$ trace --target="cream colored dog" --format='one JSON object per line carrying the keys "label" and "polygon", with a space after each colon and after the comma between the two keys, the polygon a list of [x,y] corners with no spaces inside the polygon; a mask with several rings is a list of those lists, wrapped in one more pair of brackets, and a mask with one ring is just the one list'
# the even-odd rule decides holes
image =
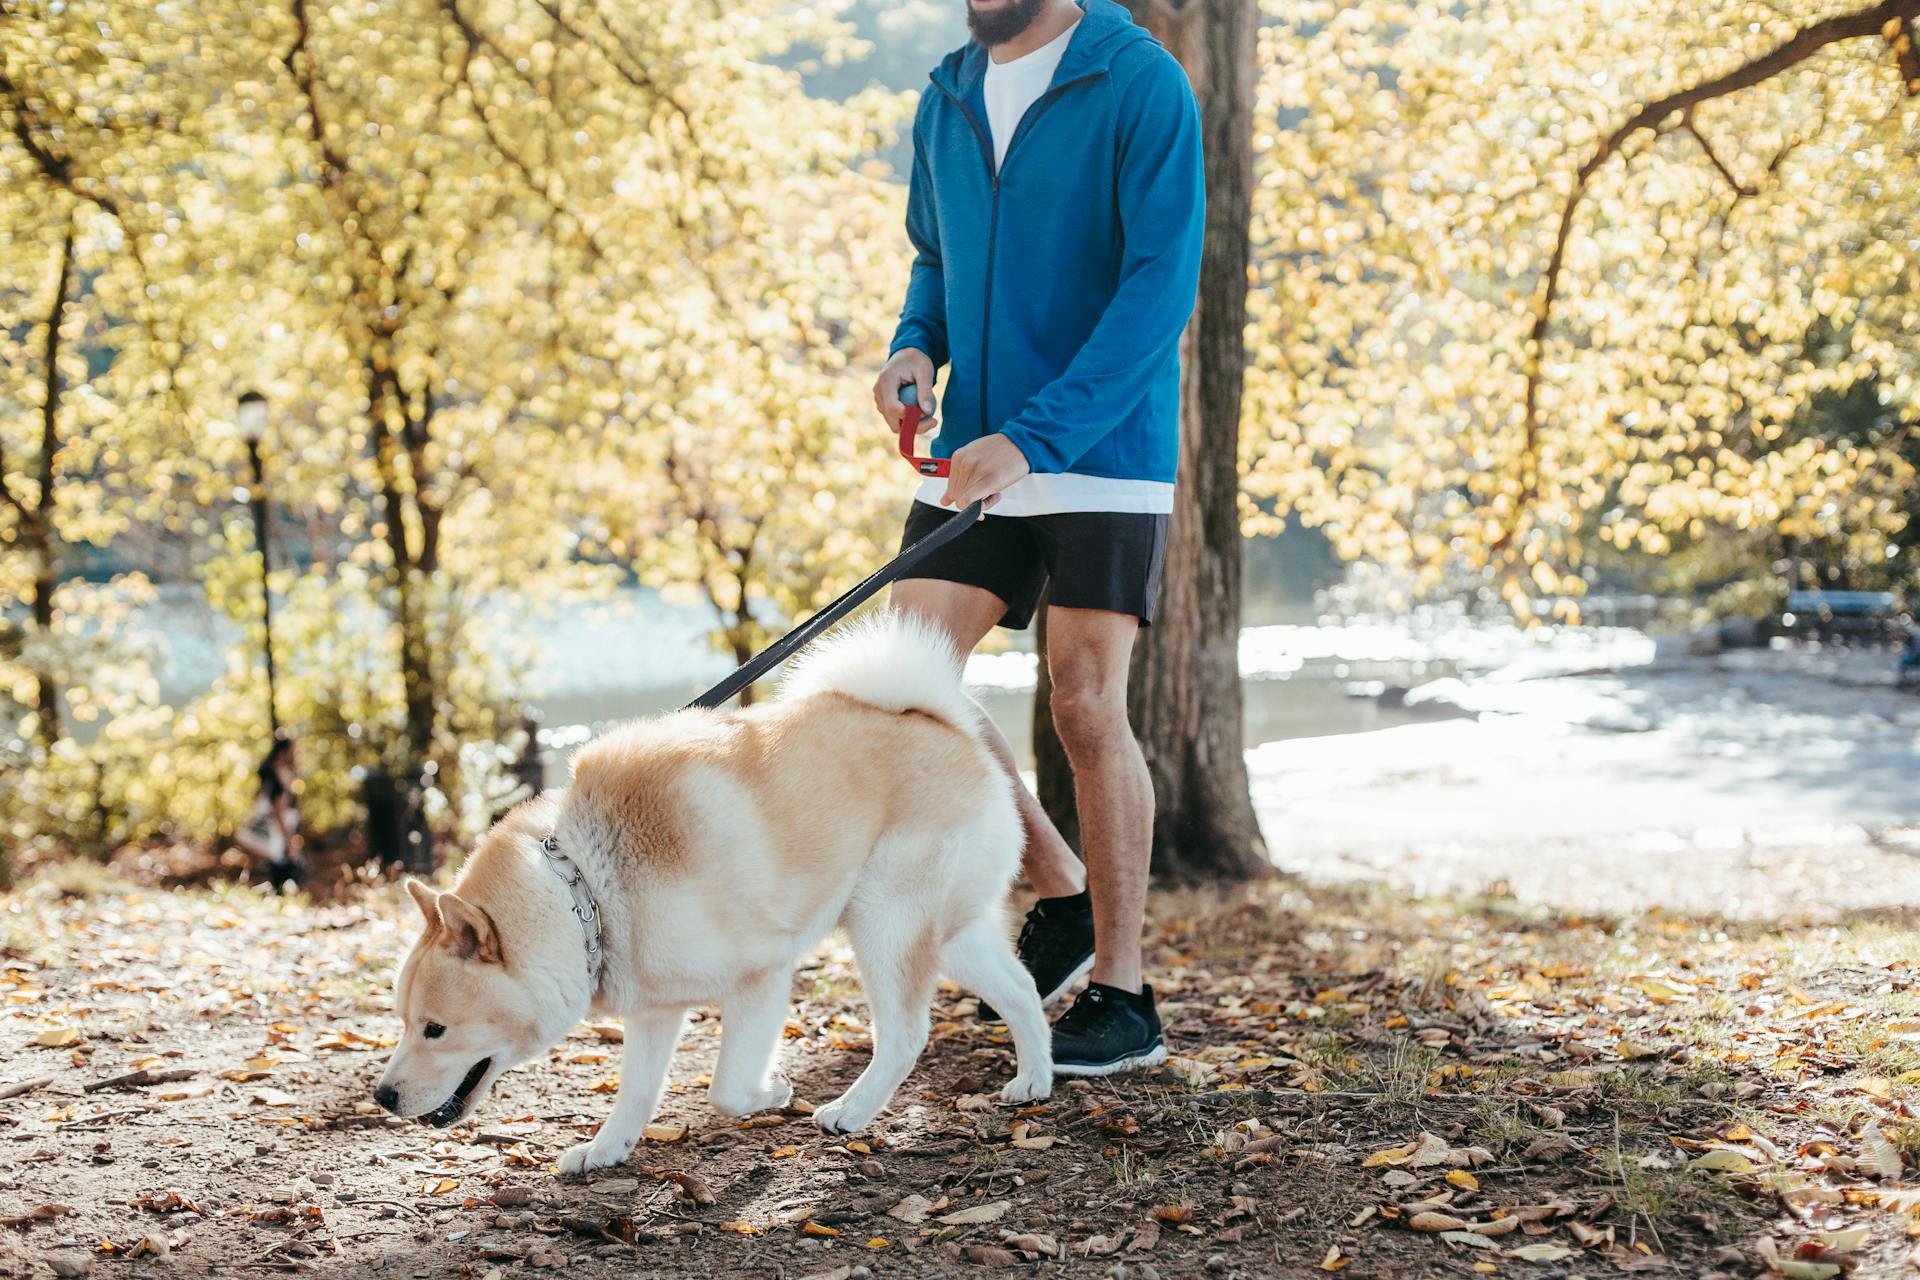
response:
{"label": "cream colored dog", "polygon": [[1013,1034],[1018,1072],[1000,1096],[1011,1103],[1047,1097],[1051,1087],[1050,1034],[1032,980],[1013,954],[1000,906],[1018,864],[1022,837],[1009,783],[978,737],[980,711],[961,689],[959,659],[942,636],[914,620],[882,613],[825,642],[786,680],[779,701],[736,712],[685,711],[620,727],[576,752],[570,788],[522,804],[494,826],[449,892],[407,882],[428,926],[399,971],[395,1003],[405,1031],[374,1096],[388,1110],[444,1127],[465,1118],[504,1070],[544,1052],[591,1011],[622,1015],[626,1030],[620,1086],[611,1114],[593,1139],[564,1153],[559,1167],[570,1174],[621,1163],[654,1113],[688,1006],[717,1001],[725,1032],[708,1095],[716,1110],[734,1116],[787,1104],[793,1091],[777,1068],[795,963],[838,924],[849,934],[871,1011],[874,1047],[869,1065],[848,1090],[815,1113],[826,1132],[862,1130],[886,1106],[924,1049],[933,987],[943,973],[999,1008]]}

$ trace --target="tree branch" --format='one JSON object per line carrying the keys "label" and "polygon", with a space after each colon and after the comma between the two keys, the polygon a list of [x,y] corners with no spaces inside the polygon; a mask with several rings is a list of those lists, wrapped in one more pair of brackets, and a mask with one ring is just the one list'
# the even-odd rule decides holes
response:
{"label": "tree branch", "polygon": [[1683,114],[1683,128],[1700,146],[1715,168],[1732,189],[1738,199],[1758,195],[1758,188],[1739,180],[1717,153],[1710,142],[1697,126],[1693,107],[1689,107]]}
{"label": "tree branch", "polygon": [[514,68],[516,60],[501,48],[496,41],[462,13],[457,0],[443,0],[443,8],[466,43],[457,66],[457,81],[466,88],[477,119],[488,142],[516,173],[526,188],[544,202],[558,215],[570,219],[577,227],[593,261],[612,260],[599,239],[598,233],[588,218],[554,193],[551,181],[542,181],[529,162],[501,137],[489,116],[469,73],[471,57],[475,51],[483,51],[503,67]]}
{"label": "tree branch", "polygon": [[47,535],[58,468],[57,458],[59,447],[58,416],[62,386],[59,365],[62,343],[61,328],[64,323],[73,273],[77,231],[71,211],[62,244],[60,264],[47,323],[48,327],[43,351],[44,377],[39,492],[32,524],[42,538]]}
{"label": "tree branch", "polygon": [[[178,361],[167,352],[151,301],[158,293],[136,230],[115,198],[77,170],[73,157],[40,140],[41,127],[25,90],[7,74],[5,67],[0,64],[0,96],[10,111],[11,133],[45,179],[74,197],[101,210],[120,226],[128,258],[132,261],[141,285],[139,311],[176,409],[184,415],[186,409],[178,384]],[[175,328],[176,343],[184,351],[187,339],[184,322]]]}
{"label": "tree branch", "polygon": [[1916,35],[1914,18],[1910,16],[1889,24],[1884,33],[1892,50],[1909,96],[1920,95],[1920,48],[1916,48]]}
{"label": "tree branch", "polygon": [[1637,132],[1658,130],[1675,112],[1689,112],[1698,104],[1730,95],[1762,83],[1802,63],[1832,44],[1901,30],[1920,15],[1920,0],[1884,0],[1872,7],[1819,22],[1798,31],[1791,39],[1722,75],[1642,105],[1607,135],[1579,167],[1561,211],[1552,250],[1538,291],[1527,345],[1519,492],[1505,528],[1489,550],[1497,556],[1509,550],[1538,491],[1539,396],[1542,385],[1546,343],[1562,278],[1565,257],[1576,217],[1592,178]]}

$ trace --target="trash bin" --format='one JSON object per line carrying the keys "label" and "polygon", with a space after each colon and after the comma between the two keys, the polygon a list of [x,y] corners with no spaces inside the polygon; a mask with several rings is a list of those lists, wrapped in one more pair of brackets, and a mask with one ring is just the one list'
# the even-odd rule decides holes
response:
{"label": "trash bin", "polygon": [[369,768],[362,780],[362,798],[366,810],[368,850],[375,863],[385,867],[398,863],[406,870],[416,874],[432,874],[437,864],[432,838],[423,809],[424,784],[419,770],[409,779],[400,779],[384,767]]}

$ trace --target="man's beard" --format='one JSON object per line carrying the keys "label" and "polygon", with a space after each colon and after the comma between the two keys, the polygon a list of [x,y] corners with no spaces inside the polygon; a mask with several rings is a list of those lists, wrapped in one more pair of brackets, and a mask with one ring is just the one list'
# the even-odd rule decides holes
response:
{"label": "man's beard", "polygon": [[967,25],[974,39],[985,48],[1003,44],[1020,36],[1031,26],[1049,0],[1015,0],[1004,7],[989,11],[981,11],[969,0],[967,7]]}

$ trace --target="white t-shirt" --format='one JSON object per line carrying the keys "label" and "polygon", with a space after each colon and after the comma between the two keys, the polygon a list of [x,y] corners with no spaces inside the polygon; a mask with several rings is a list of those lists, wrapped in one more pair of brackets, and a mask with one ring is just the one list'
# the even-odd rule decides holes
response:
{"label": "white t-shirt", "polygon": [[[1082,512],[1171,513],[1175,485],[1165,482],[1068,474],[1030,475],[1008,488],[989,514],[1017,516]],[[1023,56],[1003,62],[990,56],[982,88],[997,168],[1004,164],[1008,147],[1024,115],[1047,90],[1079,23],[1074,24],[1043,46]],[[924,479],[915,494],[916,500],[936,505],[945,492],[947,480],[936,477]]]}

